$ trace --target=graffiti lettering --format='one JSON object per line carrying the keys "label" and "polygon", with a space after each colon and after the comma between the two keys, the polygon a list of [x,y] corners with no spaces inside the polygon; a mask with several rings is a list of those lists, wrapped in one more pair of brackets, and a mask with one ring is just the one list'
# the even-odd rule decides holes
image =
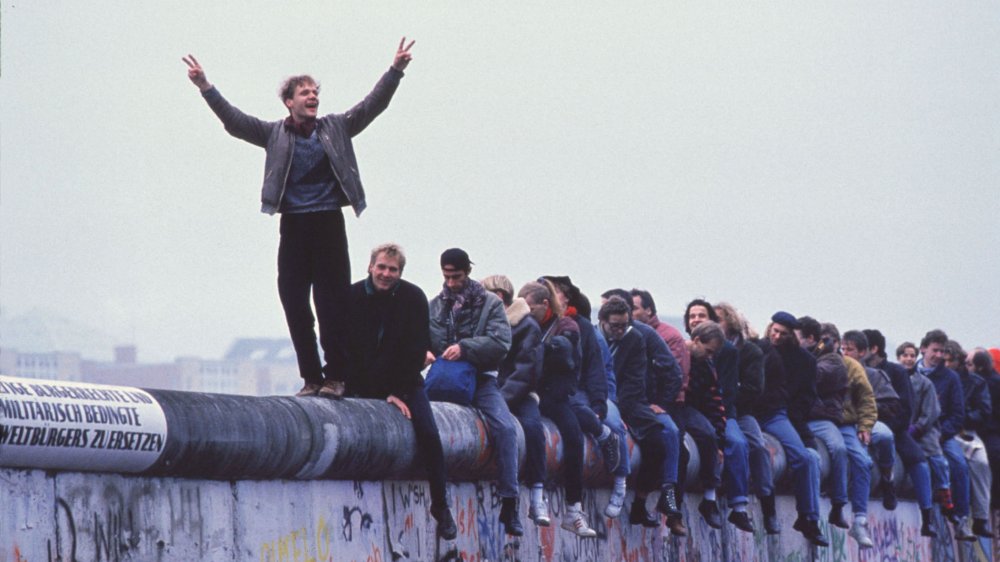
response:
{"label": "graffiti lettering", "polygon": [[373,523],[373,519],[371,515],[362,511],[359,507],[355,507],[349,508],[345,505],[343,509],[342,532],[344,539],[349,542],[353,540],[353,515],[356,514],[359,516],[358,529],[366,531],[370,529]]}

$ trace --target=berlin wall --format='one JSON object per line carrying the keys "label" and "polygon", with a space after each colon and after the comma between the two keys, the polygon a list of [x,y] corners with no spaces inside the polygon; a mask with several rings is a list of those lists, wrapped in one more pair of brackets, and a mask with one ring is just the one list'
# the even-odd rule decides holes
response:
{"label": "berlin wall", "polygon": [[[434,403],[450,476],[449,496],[459,531],[456,541],[437,541],[429,511],[429,491],[416,457],[411,426],[392,406],[381,401],[278,397],[255,398],[0,377],[0,561],[231,561],[290,562],[435,560],[644,561],[945,561],[1000,560],[991,541],[957,543],[944,519],[937,515],[938,537],[920,537],[920,512],[905,488],[898,509],[888,512],[873,498],[868,520],[875,547],[861,551],[845,531],[820,524],[832,543],[829,548],[813,548],[791,527],[796,515],[780,447],[769,439],[775,473],[779,478],[781,535],[764,535],[759,505],[752,500],[752,514],[759,531],[751,536],[726,524],[721,531],[709,528],[697,513],[698,493],[688,493],[683,503],[690,536],[673,538],[665,528],[651,529],[628,525],[626,512],[614,520],[603,516],[611,481],[588,443],[584,509],[599,537],[584,540],[558,527],[565,504],[558,483],[547,490],[554,526],[540,529],[527,519],[527,490],[522,489],[521,512],[527,533],[519,538],[505,536],[498,521],[500,499],[492,482],[492,452],[485,426],[475,411],[450,404]],[[562,444],[553,425],[547,424],[549,470],[557,475]],[[689,473],[696,474],[697,455],[693,453]],[[820,508],[824,517],[830,506],[825,497]]]}

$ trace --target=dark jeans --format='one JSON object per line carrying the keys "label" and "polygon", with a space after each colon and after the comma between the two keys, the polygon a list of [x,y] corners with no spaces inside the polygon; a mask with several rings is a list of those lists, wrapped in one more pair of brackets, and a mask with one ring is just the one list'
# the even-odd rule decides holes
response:
{"label": "dark jeans", "polygon": [[[278,252],[278,289],[293,345],[297,354],[300,376],[307,382],[322,383],[325,374],[327,379],[344,380],[344,374],[339,372],[346,360],[346,347],[344,334],[347,296],[350,284],[350,266],[343,212],[335,211],[283,214],[280,223],[280,240]],[[310,302],[311,292],[319,325],[319,336],[326,364],[325,370],[321,365],[314,327],[315,320]]]}
{"label": "dark jeans", "polygon": [[579,420],[568,400],[556,400],[543,396],[541,401],[540,408],[541,413],[555,424],[559,431],[562,439],[564,455],[563,462],[565,482],[565,495],[567,505],[582,501],[583,453],[584,439]]}
{"label": "dark jeans", "polygon": [[509,405],[512,413],[522,426],[525,438],[526,452],[525,464],[523,468],[523,479],[528,485],[543,484],[546,478],[546,444],[545,435],[538,403],[529,395],[513,406]]}
{"label": "dark jeans", "polygon": [[[666,456],[666,446],[661,432],[649,431],[645,437],[637,442],[641,455],[640,466],[635,477],[635,487],[638,492],[647,493],[658,490],[663,482],[663,466]],[[678,493],[678,502],[682,496]]]}
{"label": "dark jeans", "polygon": [[[991,495],[990,504],[992,509],[1000,509],[1000,435],[989,431],[983,431],[980,435],[984,443],[992,473],[993,485],[991,488]],[[994,407],[1000,407],[1000,405],[994,405]]]}
{"label": "dark jeans", "polygon": [[403,399],[410,411],[417,444],[418,462],[426,467],[432,502],[433,506],[447,506],[446,493],[446,483],[447,477],[440,434],[435,421],[428,397],[422,384],[417,386]]}

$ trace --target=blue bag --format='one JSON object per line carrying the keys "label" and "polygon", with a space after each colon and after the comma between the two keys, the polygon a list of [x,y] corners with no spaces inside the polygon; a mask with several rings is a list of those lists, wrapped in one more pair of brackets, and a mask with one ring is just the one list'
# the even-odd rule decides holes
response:
{"label": "blue bag", "polygon": [[425,386],[427,395],[430,400],[451,402],[468,407],[472,402],[476,386],[477,368],[470,363],[462,360],[453,361],[439,358],[432,364],[426,377]]}

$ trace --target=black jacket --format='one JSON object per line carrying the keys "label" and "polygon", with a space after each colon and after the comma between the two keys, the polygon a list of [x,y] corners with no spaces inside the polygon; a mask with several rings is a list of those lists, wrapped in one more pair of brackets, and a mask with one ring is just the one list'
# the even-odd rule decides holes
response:
{"label": "black jacket", "polygon": [[755,343],[747,341],[737,343],[739,366],[739,390],[735,400],[735,404],[737,415],[750,415],[754,410],[754,404],[761,399],[764,388],[764,358],[762,350]]}
{"label": "black jacket", "polygon": [[[537,322],[528,312],[527,305],[523,304],[523,299],[518,299],[508,310],[507,315],[511,323],[512,339],[511,348],[499,366],[498,383],[501,392],[509,407],[518,404],[531,392],[535,391],[540,379],[544,354],[541,330]],[[512,318],[511,308],[516,306],[523,307],[523,314],[517,314]]]}
{"label": "black jacket", "polygon": [[647,367],[646,352],[643,338],[639,332],[633,328],[628,330],[619,341],[608,341],[614,364],[619,408],[623,419],[632,429],[640,440],[651,436],[656,432],[661,432],[663,427],[649,407],[647,396]]}
{"label": "black jacket", "polygon": [[413,388],[423,385],[421,372],[429,345],[428,305],[426,296],[420,288],[402,279],[391,291],[377,292],[367,278],[350,286],[348,312],[348,364],[346,385],[348,394],[368,398],[384,398],[391,394],[405,400]]}

